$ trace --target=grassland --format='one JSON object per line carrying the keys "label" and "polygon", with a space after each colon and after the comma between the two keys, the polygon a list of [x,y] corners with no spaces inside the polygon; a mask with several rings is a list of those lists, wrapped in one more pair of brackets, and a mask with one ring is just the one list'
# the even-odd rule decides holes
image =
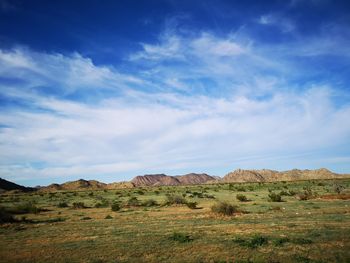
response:
{"label": "grassland", "polygon": [[[0,196],[0,207],[14,215],[15,222],[0,224],[0,262],[7,262],[350,262],[350,179],[335,180],[268,183],[253,183],[141,188],[99,191],[95,190],[47,193],[35,192],[31,193],[11,194],[5,193]],[[239,211],[230,216],[214,213],[210,208],[219,201],[225,201],[235,206]],[[185,204],[169,204],[169,197],[183,198],[188,202],[197,202],[196,209],[191,209]],[[268,195],[282,193],[282,202],[272,202]],[[236,198],[237,194],[244,195],[247,200],[239,196],[240,201]],[[115,210],[110,209],[114,203]]]}

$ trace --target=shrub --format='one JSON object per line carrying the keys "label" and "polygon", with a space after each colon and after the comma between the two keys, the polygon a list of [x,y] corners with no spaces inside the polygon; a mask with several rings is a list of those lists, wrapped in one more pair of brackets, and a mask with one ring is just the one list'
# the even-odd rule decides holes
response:
{"label": "shrub", "polygon": [[141,195],[144,195],[144,192],[142,190],[138,190],[134,193]]}
{"label": "shrub", "polygon": [[304,238],[295,238],[295,239],[291,241],[295,244],[305,245],[306,244],[311,244],[313,243],[312,240]]}
{"label": "shrub", "polygon": [[333,186],[333,190],[338,194],[339,194],[343,191],[345,187],[341,185],[337,184],[334,184]]}
{"label": "shrub", "polygon": [[275,202],[282,202],[282,198],[280,194],[277,194],[273,192],[268,195],[270,201]]}
{"label": "shrub", "polygon": [[233,205],[226,202],[218,202],[218,203],[212,206],[211,208],[212,212],[224,215],[228,215],[228,216],[232,215],[238,211],[237,207]]}
{"label": "shrub", "polygon": [[74,210],[75,209],[82,209],[86,208],[85,204],[82,202],[75,202],[72,204]]}
{"label": "shrub", "polygon": [[108,200],[104,199],[102,199],[102,201],[95,204],[95,208],[102,208],[110,206],[109,205],[109,204]]}
{"label": "shrub", "polygon": [[240,237],[235,238],[233,241],[241,246],[252,248],[256,248],[260,246],[265,245],[268,243],[268,238],[260,235],[256,235],[249,239],[245,239]]}
{"label": "shrub", "polygon": [[165,204],[169,205],[176,204],[185,204],[187,203],[186,199],[181,196],[175,195],[168,195]]}
{"label": "shrub", "polygon": [[67,202],[62,202],[58,203],[57,207],[61,208],[65,208],[69,206],[68,205]]}
{"label": "shrub", "polygon": [[104,218],[107,219],[113,219],[113,217],[109,215],[108,215]]}
{"label": "shrub", "polygon": [[130,197],[132,198],[129,198],[127,202],[127,206],[139,206],[140,204],[139,200],[135,197]]}
{"label": "shrub", "polygon": [[242,202],[247,202],[248,200],[246,196],[242,194],[237,194],[236,197],[236,199]]}
{"label": "shrub", "polygon": [[187,202],[186,204],[188,208],[192,209],[196,209],[197,207],[197,202]]}
{"label": "shrub", "polygon": [[115,211],[119,211],[121,208],[120,204],[118,203],[120,202],[114,202],[111,206],[111,210],[117,212]]}
{"label": "shrub", "polygon": [[279,195],[284,196],[289,196],[289,192],[283,190],[281,191],[280,191]]}
{"label": "shrub", "polygon": [[8,209],[9,212],[15,214],[22,214],[31,213],[36,214],[44,210],[40,208],[39,208],[32,203],[30,202],[26,202],[28,203],[21,204],[15,207],[11,208]]}
{"label": "shrub", "polygon": [[189,235],[182,233],[174,232],[171,238],[172,240],[177,241],[181,243],[187,243],[193,241],[193,238]]}
{"label": "shrub", "polygon": [[5,208],[1,207],[0,208],[0,224],[5,223],[11,223],[16,221],[14,217],[10,213],[5,210]]}
{"label": "shrub", "polygon": [[241,187],[237,187],[237,191],[242,192],[246,192],[246,189],[244,187],[240,186]]}
{"label": "shrub", "polygon": [[272,241],[273,245],[276,246],[282,246],[286,243],[290,241],[290,239],[286,237],[280,237],[282,238],[277,238]]}
{"label": "shrub", "polygon": [[80,219],[82,220],[91,220],[92,218],[87,216],[82,218]]}
{"label": "shrub", "polygon": [[147,199],[149,200],[145,200],[142,204],[142,206],[150,207],[155,206],[159,205],[158,204],[154,199]]}

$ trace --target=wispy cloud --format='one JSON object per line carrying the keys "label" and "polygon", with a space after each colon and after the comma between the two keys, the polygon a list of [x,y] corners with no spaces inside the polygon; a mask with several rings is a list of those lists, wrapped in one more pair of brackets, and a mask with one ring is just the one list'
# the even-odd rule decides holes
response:
{"label": "wispy cloud", "polygon": [[[310,80],[300,86],[295,79],[303,70],[288,60],[294,53],[283,53],[283,47],[291,52],[291,46],[267,47],[247,38],[243,40],[232,34],[221,36],[208,32],[187,35],[173,30],[160,35],[158,43],[141,43],[140,50],[130,55],[125,63],[132,65],[135,70],[127,74],[120,72],[116,67],[96,65],[92,60],[77,53],[67,55],[38,52],[21,47],[10,50],[0,50],[0,89],[3,103],[0,116],[0,172],[2,176],[11,179],[78,177],[115,175],[114,180],[126,179],[126,174],[135,174],[147,172],[212,171],[228,171],[238,165],[249,165],[256,168],[263,166],[278,169],[293,168],[281,159],[293,158],[293,165],[305,166],[305,154],[330,150],[322,160],[345,160],[337,148],[349,143],[350,125],[348,121],[350,114],[350,104],[336,104],[339,97],[349,96],[347,92],[338,90],[334,83]],[[316,166],[328,165],[318,160],[311,162]],[[268,19],[260,22],[270,23]]]}

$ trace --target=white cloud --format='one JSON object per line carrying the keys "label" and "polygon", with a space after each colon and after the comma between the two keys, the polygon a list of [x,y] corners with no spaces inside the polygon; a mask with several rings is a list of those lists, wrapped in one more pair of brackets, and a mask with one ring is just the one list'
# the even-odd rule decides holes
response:
{"label": "white cloud", "polygon": [[[40,53],[21,48],[10,51],[0,51],[0,76],[21,80],[21,84],[0,84],[3,96],[29,106],[3,108],[0,117],[0,172],[3,177],[14,180],[34,178],[58,178],[62,176],[83,177],[90,176],[100,180],[99,175],[115,175],[115,181],[127,179],[124,174],[139,174],[148,172],[207,171],[233,169],[237,165],[263,165],[268,168],[283,169],[292,167],[280,166],[274,161],[293,156],[293,164],[305,164],[304,154],[330,149],[349,142],[350,126],[347,120],[350,115],[350,106],[346,104],[342,106],[336,105],[332,86],[311,84],[302,90],[289,84],[285,77],[296,69],[282,59],[270,56],[275,50],[267,50],[239,41],[234,36],[218,37],[208,33],[204,33],[194,36],[168,35],[167,39],[163,37],[157,45],[143,44],[143,50],[133,56],[132,63],[142,63],[143,71],[128,75],[120,73],[113,67],[95,65],[92,60],[77,54],[68,55]],[[69,101],[61,96],[78,90],[86,94],[115,90],[119,92],[106,95],[89,103],[82,101]],[[58,90],[58,96],[45,92],[35,92],[38,85]],[[323,159],[346,158],[337,152],[331,152]],[[326,165],[316,159],[313,164]]]}
{"label": "white cloud", "polygon": [[285,33],[289,33],[295,30],[295,23],[291,20],[289,18],[285,17],[281,14],[273,14],[269,13],[261,16],[260,17],[257,21],[259,24],[269,26],[275,26],[281,29],[281,31]]}

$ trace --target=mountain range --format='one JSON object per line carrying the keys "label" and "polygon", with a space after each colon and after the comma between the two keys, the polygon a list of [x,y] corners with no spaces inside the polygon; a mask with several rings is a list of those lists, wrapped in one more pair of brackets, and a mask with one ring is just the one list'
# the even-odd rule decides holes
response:
{"label": "mountain range", "polygon": [[43,191],[78,190],[89,189],[93,190],[104,189],[115,189],[139,187],[156,186],[196,185],[201,184],[240,182],[264,182],[289,181],[323,179],[328,179],[349,178],[350,174],[340,174],[334,173],[324,168],[313,170],[303,170],[295,169],[281,172],[267,169],[255,170],[249,170],[237,169],[227,174],[222,178],[217,176],[213,176],[203,173],[191,173],[183,175],[171,176],[164,174],[151,174],[136,176],[129,182],[118,182],[106,184],[95,180],[88,180],[80,179],[76,181],[72,181],[61,184],[53,184],[42,187],[33,188],[22,186],[0,178],[0,191],[16,190],[25,191],[31,191],[36,190]]}

